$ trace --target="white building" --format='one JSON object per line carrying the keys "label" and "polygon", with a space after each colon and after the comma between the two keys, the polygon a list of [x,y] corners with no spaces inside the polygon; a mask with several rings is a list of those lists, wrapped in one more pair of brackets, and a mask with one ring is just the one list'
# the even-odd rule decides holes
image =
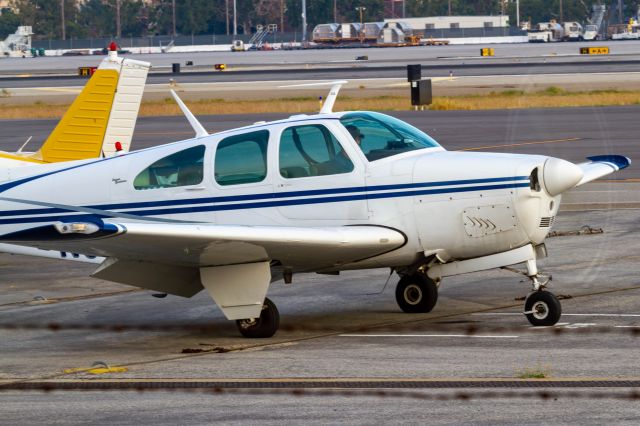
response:
{"label": "white building", "polygon": [[461,29],[482,28],[504,28],[509,27],[509,19],[508,15],[497,15],[495,16],[441,16],[429,17],[385,19],[385,22],[406,22],[415,30]]}

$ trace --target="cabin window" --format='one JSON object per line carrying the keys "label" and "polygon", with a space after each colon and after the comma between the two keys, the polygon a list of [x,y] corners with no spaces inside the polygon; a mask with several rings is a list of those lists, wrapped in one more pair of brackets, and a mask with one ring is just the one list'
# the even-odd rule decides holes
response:
{"label": "cabin window", "polygon": [[489,21],[483,23],[484,27],[485,28],[493,28],[493,22]]}
{"label": "cabin window", "polygon": [[200,184],[203,179],[203,170],[205,147],[204,145],[201,145],[183,150],[158,160],[138,174],[134,180],[134,188],[137,190],[142,190],[186,186]]}
{"label": "cabin window", "polygon": [[219,143],[216,151],[214,169],[215,179],[218,184],[223,186],[253,183],[260,182],[264,180],[267,174],[267,149],[269,136],[269,132],[264,130],[254,132],[231,136],[224,139]]}
{"label": "cabin window", "polygon": [[369,112],[358,112],[344,114],[340,119],[340,121],[366,156],[369,161],[374,161],[404,152],[440,146],[436,141],[421,131],[405,122],[384,114]]}
{"label": "cabin window", "polygon": [[431,30],[435,29],[435,24],[433,23],[429,23],[425,24],[425,29],[427,30]]}
{"label": "cabin window", "polygon": [[333,134],[324,125],[305,125],[286,128],[283,132],[280,139],[279,156],[280,175],[288,179],[315,176],[321,176],[348,173],[354,170],[354,166]]}
{"label": "cabin window", "polygon": [[453,29],[459,29],[460,27],[460,23],[454,22],[452,23],[450,23],[450,28]]}

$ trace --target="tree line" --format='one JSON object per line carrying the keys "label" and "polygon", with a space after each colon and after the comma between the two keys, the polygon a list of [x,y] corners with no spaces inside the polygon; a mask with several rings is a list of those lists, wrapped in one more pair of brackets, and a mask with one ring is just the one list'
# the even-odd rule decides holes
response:
{"label": "tree line", "polygon": [[[119,11],[119,34],[124,37],[136,37],[154,35],[190,34],[224,34],[233,32],[233,0],[87,0],[83,2],[76,0],[12,0],[10,8],[3,10],[0,16],[0,37],[14,32],[18,25],[31,25],[37,37],[59,39],[63,35],[62,16],[64,12],[64,38],[82,38],[115,37],[118,33],[117,16]],[[357,7],[363,6],[363,21],[381,21],[394,13],[396,17],[401,16],[402,2],[393,3],[382,0],[306,0],[308,31],[317,24],[333,22],[358,22],[360,18]],[[255,32],[256,25],[276,24],[281,31],[302,31],[301,0],[236,0],[238,30],[239,34]],[[405,17],[434,16],[457,15],[497,15],[504,12],[509,15],[512,26],[516,23],[516,9],[515,0],[406,0],[404,4]],[[592,0],[520,0],[520,20],[535,23],[560,18],[560,3],[564,20],[576,20],[584,23],[590,15]],[[625,1],[625,17],[635,16],[640,1]]]}

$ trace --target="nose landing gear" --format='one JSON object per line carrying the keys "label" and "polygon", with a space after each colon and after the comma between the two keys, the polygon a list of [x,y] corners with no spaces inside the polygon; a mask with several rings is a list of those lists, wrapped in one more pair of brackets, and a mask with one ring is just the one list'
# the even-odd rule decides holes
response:
{"label": "nose landing gear", "polygon": [[552,293],[546,290],[546,286],[550,280],[549,278],[541,282],[539,279],[540,275],[537,270],[536,261],[530,259],[527,263],[527,274],[532,281],[533,291],[526,296],[524,307],[524,313],[528,321],[534,326],[553,326],[559,321],[562,312],[560,300]]}
{"label": "nose landing gear", "polygon": [[524,313],[528,321],[534,326],[550,326],[554,325],[559,321],[561,314],[561,305],[559,300],[553,293],[543,290],[537,290],[528,294],[525,300]]}

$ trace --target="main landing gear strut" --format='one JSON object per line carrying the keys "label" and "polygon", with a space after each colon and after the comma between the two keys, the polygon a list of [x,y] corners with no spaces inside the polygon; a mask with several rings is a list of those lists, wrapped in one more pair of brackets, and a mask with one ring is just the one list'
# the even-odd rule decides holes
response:
{"label": "main landing gear strut", "polygon": [[249,338],[268,338],[273,336],[279,328],[279,313],[275,304],[270,299],[265,298],[259,318],[254,318],[238,320],[236,322],[238,329],[243,336]]}
{"label": "main landing gear strut", "polygon": [[428,313],[435,307],[438,297],[438,285],[424,273],[417,271],[411,274],[402,276],[397,285],[395,294],[397,303],[402,310],[407,313]]}

